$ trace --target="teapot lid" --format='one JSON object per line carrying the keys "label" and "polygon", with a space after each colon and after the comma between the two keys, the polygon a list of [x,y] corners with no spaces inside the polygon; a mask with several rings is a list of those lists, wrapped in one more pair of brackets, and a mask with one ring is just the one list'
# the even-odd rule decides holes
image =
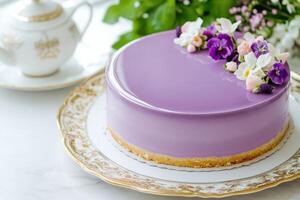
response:
{"label": "teapot lid", "polygon": [[13,16],[16,20],[24,22],[45,22],[53,20],[59,17],[63,14],[64,11],[61,5],[53,1],[35,0],[25,0],[25,3],[24,1],[20,1],[17,5],[16,11],[14,15]]}
{"label": "teapot lid", "polygon": [[7,25],[16,28],[20,30],[43,30],[55,27],[61,24],[70,19],[70,9],[66,10],[63,6],[56,2],[51,0],[20,0],[9,5],[3,14],[9,17],[5,17],[3,21],[4,25]]}

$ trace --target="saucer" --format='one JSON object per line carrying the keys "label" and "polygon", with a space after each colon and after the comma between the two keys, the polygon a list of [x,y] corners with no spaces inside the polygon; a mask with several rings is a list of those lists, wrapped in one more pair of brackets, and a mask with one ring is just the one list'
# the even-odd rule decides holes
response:
{"label": "saucer", "polygon": [[7,66],[0,63],[0,87],[5,88],[17,90],[28,91],[44,91],[58,89],[71,86],[96,74],[100,72],[104,69],[107,62],[109,58],[109,53],[101,55],[94,52],[87,47],[82,43],[78,45],[78,46],[72,58],[65,64],[55,73],[51,75],[44,77],[32,77],[24,75],[17,67]]}
{"label": "saucer", "polygon": [[65,149],[76,163],[89,173],[111,184],[135,190],[141,192],[159,195],[173,196],[200,197],[222,197],[252,193],[276,186],[281,183],[293,180],[300,177],[300,110],[300,106],[292,95],[290,99],[290,113],[295,125],[289,131],[289,136],[281,148],[272,154],[256,162],[250,163],[244,166],[239,166],[231,169],[217,170],[207,170],[176,167],[170,167],[166,165],[161,165],[141,159],[126,151],[110,138],[109,134],[106,133],[106,107],[105,81],[103,73],[93,77],[73,91],[62,106],[58,113],[57,120]]}

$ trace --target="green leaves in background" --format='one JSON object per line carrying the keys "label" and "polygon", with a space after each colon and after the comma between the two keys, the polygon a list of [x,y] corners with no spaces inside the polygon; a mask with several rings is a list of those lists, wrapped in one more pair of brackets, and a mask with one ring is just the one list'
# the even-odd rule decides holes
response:
{"label": "green leaves in background", "polygon": [[150,15],[149,18],[150,19],[145,21],[147,21],[147,29],[149,33],[158,32],[166,30],[171,29],[174,27],[176,18],[176,14],[175,7],[176,9],[175,0],[169,0],[164,3],[158,6],[157,9],[153,10]]}
{"label": "green leaves in background", "polygon": [[229,17],[229,9],[234,6],[235,6],[236,2],[237,1],[225,0],[209,0],[207,3],[207,7],[211,8],[210,9],[210,15],[216,18],[225,17]]}
{"label": "green leaves in background", "polygon": [[153,9],[158,6],[159,6],[166,1],[163,0],[119,0],[119,3],[115,5],[110,6],[107,10],[105,15],[103,21],[109,24],[113,24],[117,22],[118,22],[119,18],[123,17],[130,20],[135,20],[142,17],[142,15],[148,11],[148,10]]}
{"label": "green leaves in background", "polygon": [[113,24],[117,23],[120,17],[122,17],[131,20],[133,23],[132,31],[121,35],[118,41],[113,46],[113,48],[117,49],[129,42],[142,36],[157,32],[173,29],[178,25],[182,25],[185,21],[192,21],[198,18],[199,16],[203,18],[206,25],[218,17],[229,17],[228,11],[230,7],[232,7],[236,1],[234,0],[190,0],[190,5],[184,5],[183,1],[175,0],[119,0],[120,3],[110,6],[107,10],[103,19],[104,23]]}
{"label": "green leaves in background", "polygon": [[143,35],[140,35],[136,33],[133,31],[131,32],[130,32],[123,34],[120,36],[118,41],[113,44],[112,48],[117,49],[118,49],[123,46],[129,42],[134,40],[142,36]]}

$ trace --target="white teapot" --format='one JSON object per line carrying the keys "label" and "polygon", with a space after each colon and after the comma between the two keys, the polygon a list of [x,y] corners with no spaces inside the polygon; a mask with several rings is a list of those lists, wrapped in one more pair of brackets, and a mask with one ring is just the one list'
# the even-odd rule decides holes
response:
{"label": "white teapot", "polygon": [[[4,63],[4,64],[17,67],[26,75],[36,77],[48,76],[55,73],[66,62],[72,57],[78,43],[82,37],[90,23],[92,16],[92,8],[90,4],[86,2],[82,2],[70,7],[65,8],[56,2],[48,0],[21,0],[7,9],[8,12],[0,19],[5,21],[1,24],[0,37],[0,62]],[[86,6],[89,10],[89,15],[87,15],[86,24],[85,28],[80,33],[72,17],[76,10],[82,6]]]}

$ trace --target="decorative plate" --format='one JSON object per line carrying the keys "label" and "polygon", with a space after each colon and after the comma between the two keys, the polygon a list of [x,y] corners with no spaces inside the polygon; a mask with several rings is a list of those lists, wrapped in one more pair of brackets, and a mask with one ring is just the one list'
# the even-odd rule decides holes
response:
{"label": "decorative plate", "polygon": [[204,171],[185,168],[171,168],[151,163],[130,155],[117,146],[106,133],[105,124],[105,84],[104,73],[93,77],[72,92],[67,98],[58,113],[57,120],[64,146],[74,161],[90,174],[94,175],[111,184],[127,188],[146,193],[169,196],[204,197],[222,197],[252,193],[276,186],[284,182],[290,181],[300,177],[300,152],[299,148],[300,134],[300,116],[294,114],[300,111],[300,107],[295,98],[290,98],[291,110],[291,115],[295,125],[294,129],[290,130],[290,136],[280,150],[268,157],[264,159],[246,166],[241,166],[236,168],[216,171]]}

